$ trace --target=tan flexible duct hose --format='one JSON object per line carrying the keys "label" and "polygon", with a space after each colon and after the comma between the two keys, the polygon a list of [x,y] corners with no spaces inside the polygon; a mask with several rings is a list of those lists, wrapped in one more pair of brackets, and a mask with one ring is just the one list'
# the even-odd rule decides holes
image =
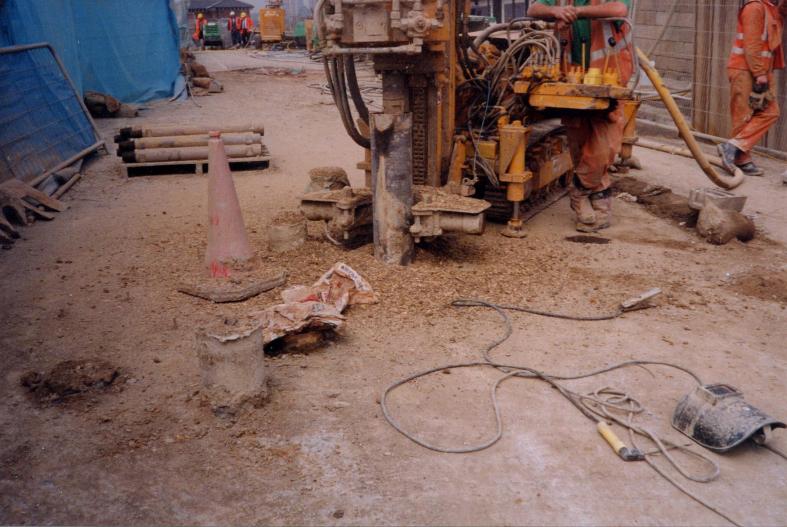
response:
{"label": "tan flexible duct hose", "polygon": [[[639,138],[633,143],[636,145],[641,147],[689,158],[693,158],[694,156],[690,150],[677,146],[660,143],[646,139]],[[708,161],[712,164],[720,168],[725,168],[720,158],[716,156],[707,156]]]}
{"label": "tan flexible duct hose", "polygon": [[700,167],[714,184],[725,189],[734,189],[744,181],[744,173],[737,168],[732,178],[722,177],[717,174],[698,144],[671,94],[664,84],[660,75],[651,64],[647,56],[638,47],[636,51],[639,58],[640,67],[644,70],[673,119],[682,138]]}

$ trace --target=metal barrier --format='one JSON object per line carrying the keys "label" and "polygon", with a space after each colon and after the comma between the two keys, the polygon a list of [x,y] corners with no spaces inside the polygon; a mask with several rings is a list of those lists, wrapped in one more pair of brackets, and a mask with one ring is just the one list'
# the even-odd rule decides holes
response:
{"label": "metal barrier", "polygon": [[0,182],[14,178],[35,185],[50,175],[105,145],[82,99],[54,49],[47,43],[34,44],[0,48]]}

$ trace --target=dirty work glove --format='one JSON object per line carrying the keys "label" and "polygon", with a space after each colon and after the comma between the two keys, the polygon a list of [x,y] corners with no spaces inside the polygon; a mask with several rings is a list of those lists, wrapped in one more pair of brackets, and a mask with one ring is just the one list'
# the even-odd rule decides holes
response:
{"label": "dirty work glove", "polygon": [[763,83],[757,83],[754,85],[749,97],[749,104],[753,111],[756,112],[762,111],[771,103],[771,98],[768,92],[769,86],[767,82]]}

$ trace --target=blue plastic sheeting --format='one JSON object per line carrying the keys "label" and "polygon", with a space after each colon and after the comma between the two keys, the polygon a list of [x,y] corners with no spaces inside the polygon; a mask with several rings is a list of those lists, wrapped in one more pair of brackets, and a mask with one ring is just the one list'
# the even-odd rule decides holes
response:
{"label": "blue plastic sheeting", "polygon": [[29,181],[86,149],[96,144],[99,140],[76,92],[63,73],[49,47],[39,47],[33,49],[0,53],[0,182],[13,178]]}
{"label": "blue plastic sheeting", "polygon": [[5,46],[49,42],[57,52],[81,94],[88,90],[111,95],[124,102],[137,103],[171,96],[180,66],[177,22],[167,0],[5,0],[0,2],[0,45]]}

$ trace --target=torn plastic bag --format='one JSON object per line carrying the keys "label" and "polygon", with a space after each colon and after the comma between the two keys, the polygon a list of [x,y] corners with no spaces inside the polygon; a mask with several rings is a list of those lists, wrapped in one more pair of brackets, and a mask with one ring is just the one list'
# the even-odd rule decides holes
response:
{"label": "torn plastic bag", "polygon": [[288,288],[281,293],[284,302],[249,314],[260,322],[263,328],[263,343],[267,344],[284,336],[314,330],[331,330],[340,329],[346,320],[342,313],[348,305],[374,303],[380,300],[369,284],[363,277],[346,264],[338,262],[312,286],[299,285]]}

